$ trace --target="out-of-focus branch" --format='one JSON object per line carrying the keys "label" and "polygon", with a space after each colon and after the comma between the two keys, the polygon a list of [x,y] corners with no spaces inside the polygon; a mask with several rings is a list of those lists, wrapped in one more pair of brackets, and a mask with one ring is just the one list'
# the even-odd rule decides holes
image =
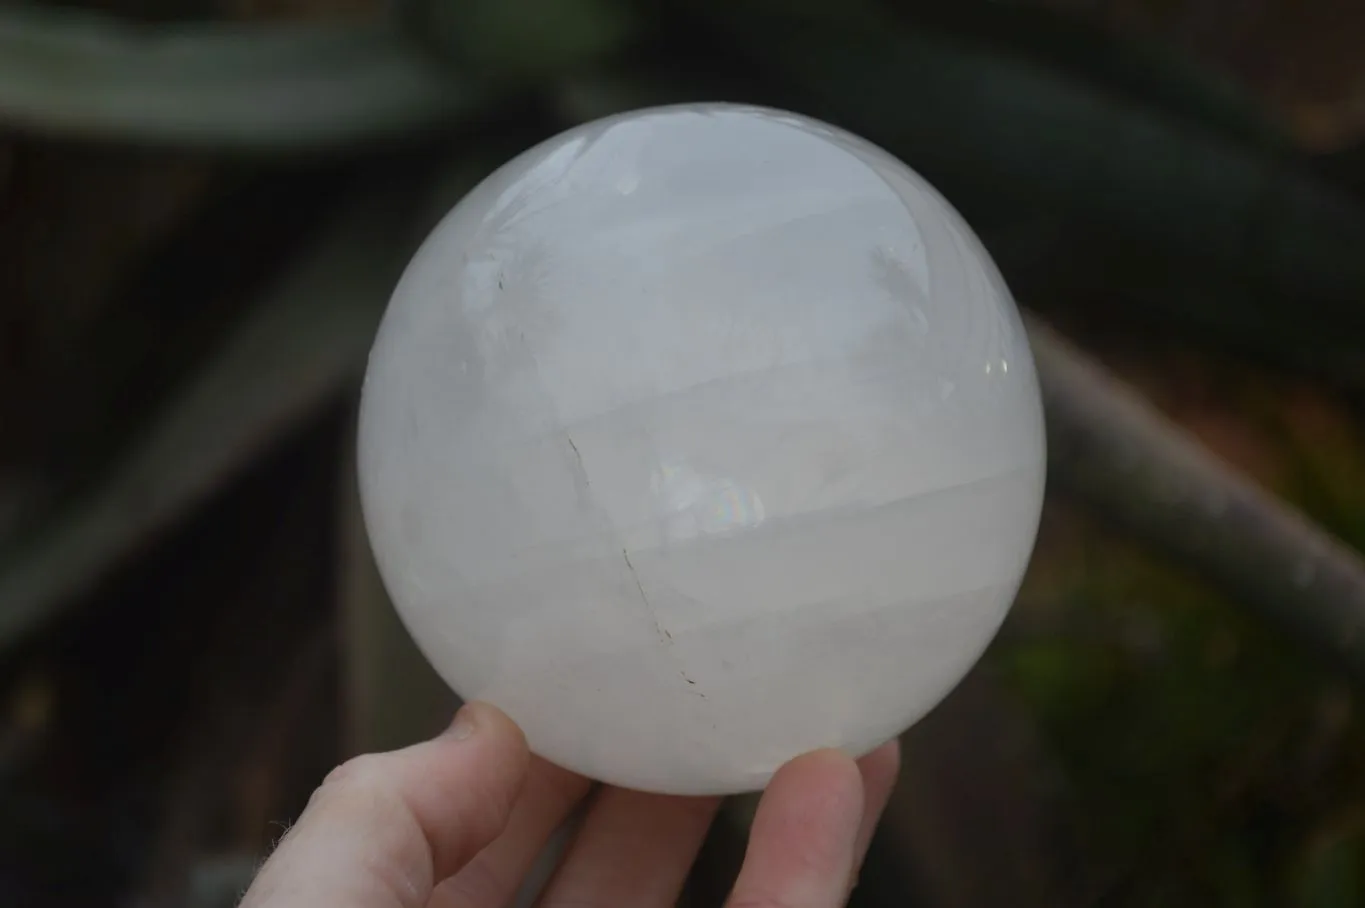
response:
{"label": "out-of-focus branch", "polygon": [[0,7],[0,123],[44,135],[242,151],[285,151],[351,145],[399,136],[440,125],[476,105],[475,92],[452,80],[451,74],[411,46],[396,29],[379,23],[328,23],[266,26],[238,24],[167,26],[131,25],[106,16],[59,8],[7,4]]}
{"label": "out-of-focus branch", "polygon": [[1358,554],[1222,461],[1040,321],[1029,318],[1029,332],[1044,398],[1048,429],[1049,483],[1161,554],[1197,573],[1269,622],[1296,636],[1317,656],[1365,683],[1365,563]]}

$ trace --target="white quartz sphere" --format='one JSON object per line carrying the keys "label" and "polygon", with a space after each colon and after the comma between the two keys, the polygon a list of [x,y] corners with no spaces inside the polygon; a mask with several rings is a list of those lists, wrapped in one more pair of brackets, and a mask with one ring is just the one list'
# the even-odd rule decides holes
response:
{"label": "white quartz sphere", "polygon": [[1036,375],[1017,310],[993,263],[962,219],[923,179],[878,147],[823,123],[771,109],[718,104],[647,109],[582,125],[534,147],[493,173],[457,205],[427,239],[397,286],[370,356],[359,421],[359,468],[364,514],[383,579],[414,640],[457,693],[501,706],[545,759],[607,783],[679,795],[758,789],[790,757],[828,745],[859,755],[900,733],[939,702],[979,658],[1008,611],[1033,547],[1043,490],[1045,453]]}

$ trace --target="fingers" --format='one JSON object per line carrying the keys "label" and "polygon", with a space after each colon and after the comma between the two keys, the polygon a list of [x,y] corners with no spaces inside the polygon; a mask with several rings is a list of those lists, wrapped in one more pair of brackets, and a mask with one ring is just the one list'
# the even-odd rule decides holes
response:
{"label": "fingers", "polygon": [[559,871],[555,874],[540,901],[541,908],[612,908],[626,904],[635,908],[672,908],[719,805],[719,798],[684,798],[649,794],[607,787],[595,799]]}
{"label": "fingers", "polygon": [[489,705],[471,704],[463,709],[443,736],[396,752],[355,758],[333,772],[314,795],[300,819],[273,854],[242,902],[243,908],[365,908],[377,905],[423,908],[436,881],[454,873],[502,832],[527,772],[529,758],[524,737],[510,719]]}
{"label": "fingers", "polygon": [[[509,903],[545,843],[587,791],[588,781],[528,755],[524,737],[506,716],[486,704],[469,704],[444,736],[397,752],[354,759],[330,775],[246,894],[241,908],[367,908],[378,904],[417,908],[491,908]],[[774,776],[755,816],[745,863],[728,904],[732,908],[834,908],[844,901],[896,778],[900,757],[894,741],[855,763],[836,751],[821,751],[792,761]],[[718,799],[679,798],[606,788],[591,806],[582,829],[542,898],[542,908],[601,905],[672,906],[717,809]]]}
{"label": "fingers", "polygon": [[773,777],[760,802],[751,828],[749,846],[727,908],[836,908],[844,902],[855,867],[857,842],[864,815],[864,782],[857,763],[838,751],[824,750],[800,757],[782,767]]}
{"label": "fingers", "polygon": [[502,835],[482,851],[464,868],[437,886],[428,908],[500,908],[510,903],[519,891],[547,842],[586,794],[590,785],[588,780],[533,756],[530,771]]}
{"label": "fingers", "polygon": [[900,772],[900,750],[898,738],[891,741],[861,758],[857,762],[864,789],[864,813],[855,843],[855,876],[866,855],[877,826],[888,802]]}

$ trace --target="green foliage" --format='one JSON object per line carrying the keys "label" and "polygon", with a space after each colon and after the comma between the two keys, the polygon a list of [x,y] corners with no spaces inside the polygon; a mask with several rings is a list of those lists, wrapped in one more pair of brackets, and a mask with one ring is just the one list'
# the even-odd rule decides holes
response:
{"label": "green foliage", "polygon": [[1345,828],[1331,831],[1319,840],[1311,842],[1293,870],[1289,904],[1296,908],[1353,908],[1365,902],[1365,830],[1358,820]]}
{"label": "green foliage", "polygon": [[[1365,867],[1356,830],[1322,839],[1321,823],[1365,805],[1365,731],[1354,717],[1355,695],[1198,582],[1115,540],[1100,538],[1088,544],[1083,566],[1021,606],[1020,630],[996,648],[993,657],[1038,716],[1084,811],[1083,821],[1095,847],[1118,865],[1109,890],[1123,905],[1280,905],[1292,890],[1296,904],[1337,904],[1305,900],[1344,890]],[[1044,602],[1048,617],[1034,631],[1029,613]]]}

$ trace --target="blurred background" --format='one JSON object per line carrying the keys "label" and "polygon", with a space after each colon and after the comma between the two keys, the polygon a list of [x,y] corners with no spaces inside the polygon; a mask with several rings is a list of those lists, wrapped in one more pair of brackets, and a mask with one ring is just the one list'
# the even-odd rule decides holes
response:
{"label": "blurred background", "polygon": [[[584,119],[658,102],[726,99],[774,104],[824,118],[879,142],[931,179],[979,230],[1027,312],[1047,405],[1052,475],[1036,558],[1012,616],[976,672],[906,739],[905,772],[853,901],[856,906],[1365,906],[1365,564],[1365,6],[1357,0],[322,0],[94,0],[89,3],[0,4],[0,905],[227,908],[324,772],[350,753],[405,744],[445,724],[452,701],[399,628],[375,576],[353,494],[353,411],[367,347],[395,278],[430,225],[479,178],[521,148]],[[749,800],[736,798],[717,823],[688,889],[689,904],[718,905],[743,845]]]}

